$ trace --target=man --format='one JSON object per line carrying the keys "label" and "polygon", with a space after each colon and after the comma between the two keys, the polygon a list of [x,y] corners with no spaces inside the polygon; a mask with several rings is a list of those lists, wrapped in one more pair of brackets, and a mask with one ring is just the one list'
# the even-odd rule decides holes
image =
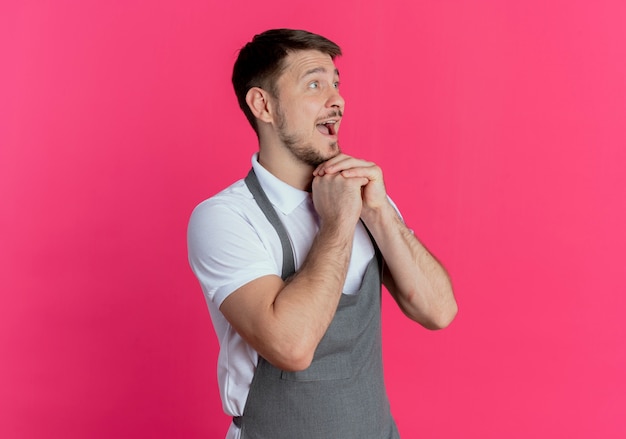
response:
{"label": "man", "polygon": [[218,378],[224,410],[234,418],[226,438],[266,438],[383,439],[399,437],[390,411],[383,380],[380,325],[381,280],[405,314],[428,329],[445,328],[458,310],[446,271],[406,227],[386,193],[381,169],[376,164],[342,154],[337,141],[345,103],[339,92],[339,75],[333,60],[342,53],[338,46],[325,38],[305,31],[278,29],[259,34],[241,50],[233,70],[233,83],[240,105],[258,137],[259,151],[253,157],[249,175],[198,206],[191,216],[188,233],[189,261],[201,284],[219,341]]}

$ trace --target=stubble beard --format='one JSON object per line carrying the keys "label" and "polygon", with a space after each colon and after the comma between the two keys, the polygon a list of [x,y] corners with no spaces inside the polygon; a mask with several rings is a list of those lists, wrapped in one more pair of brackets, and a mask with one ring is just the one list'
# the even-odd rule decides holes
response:
{"label": "stubble beard", "polygon": [[279,138],[284,145],[292,154],[296,159],[314,168],[328,160],[340,154],[341,151],[337,141],[329,143],[331,151],[328,155],[325,155],[315,149],[311,143],[303,142],[297,132],[289,135],[284,115],[279,106],[277,109],[277,115],[279,119],[278,128],[278,134]]}

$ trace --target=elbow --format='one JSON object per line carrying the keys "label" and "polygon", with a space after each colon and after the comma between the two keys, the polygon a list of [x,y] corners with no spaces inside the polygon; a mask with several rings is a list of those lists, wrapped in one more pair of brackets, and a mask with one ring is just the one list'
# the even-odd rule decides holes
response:
{"label": "elbow", "polygon": [[311,364],[313,359],[313,355],[301,355],[294,353],[287,355],[283,355],[279,357],[273,359],[273,361],[268,360],[273,365],[278,368],[284,371],[291,372],[299,372],[304,370],[308,368]]}
{"label": "elbow", "polygon": [[424,326],[428,329],[433,330],[439,330],[447,328],[451,324],[455,318],[458,312],[458,306],[454,300],[451,304],[442,309],[434,316],[430,319],[428,321]]}
{"label": "elbow", "polygon": [[281,370],[289,372],[298,372],[307,369],[313,361],[314,355],[320,340],[315,337],[315,335],[302,328],[294,329],[292,325],[286,328],[282,325],[265,324],[265,325],[257,327],[255,331],[251,331],[252,336],[247,338],[248,344],[262,357],[273,366]]}
{"label": "elbow", "polygon": [[458,308],[455,304],[451,309],[441,315],[437,320],[433,322],[435,324],[429,329],[435,330],[439,330],[447,328],[454,320],[458,312]]}
{"label": "elbow", "polygon": [[419,305],[408,306],[407,303],[402,303],[401,307],[407,316],[427,329],[432,330],[439,330],[447,328],[454,320],[458,312],[458,306],[451,291],[448,297],[443,300],[423,303]]}
{"label": "elbow", "polygon": [[280,369],[289,372],[299,372],[308,369],[312,362],[313,356],[308,357],[295,357],[288,360],[283,363]]}
{"label": "elbow", "polygon": [[448,280],[447,288],[440,292],[439,296],[441,299],[430,315],[429,324],[424,326],[428,329],[433,330],[439,330],[447,328],[454,320],[458,312],[458,305],[456,301],[452,287]]}
{"label": "elbow", "polygon": [[265,359],[268,361],[274,366],[282,370],[289,372],[298,372],[307,369],[311,364],[313,360],[315,349],[300,341],[297,343],[285,344],[271,354]]}

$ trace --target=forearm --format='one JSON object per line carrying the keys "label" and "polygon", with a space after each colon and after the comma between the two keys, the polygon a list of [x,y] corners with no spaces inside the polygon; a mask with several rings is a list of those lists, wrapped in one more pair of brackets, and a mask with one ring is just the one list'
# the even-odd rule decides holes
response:
{"label": "forearm", "polygon": [[285,343],[283,349],[291,351],[290,355],[304,364],[309,363],[319,342],[324,335],[334,316],[339,302],[349,265],[354,229],[350,231],[322,227],[315,240],[305,261],[296,274],[285,282],[284,286],[278,293],[272,306],[272,327],[275,332],[271,338],[278,343]]}
{"label": "forearm", "polygon": [[429,329],[438,329],[447,326],[456,315],[457,307],[449,278],[444,268],[405,225],[391,204],[387,203],[378,209],[365,212],[363,219],[374,237],[383,255],[386,266],[384,281],[385,285],[406,315]]}
{"label": "forearm", "polygon": [[280,277],[273,275],[263,276],[241,287],[229,295],[221,304],[220,310],[233,327],[252,348],[268,361],[280,369],[293,371],[306,369],[312,360],[316,349],[334,316],[341,296],[349,264],[355,225],[347,228],[320,225],[320,229],[304,262],[298,271],[284,283]]}

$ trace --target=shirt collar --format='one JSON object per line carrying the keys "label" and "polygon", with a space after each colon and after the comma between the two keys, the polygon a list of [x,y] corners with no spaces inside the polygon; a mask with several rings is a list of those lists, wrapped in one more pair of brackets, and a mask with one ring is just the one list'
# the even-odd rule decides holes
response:
{"label": "shirt collar", "polygon": [[309,197],[309,193],[293,187],[279,179],[263,167],[258,161],[258,153],[255,153],[251,158],[252,166],[261,186],[272,204],[275,207],[285,214],[289,214],[305,200]]}

